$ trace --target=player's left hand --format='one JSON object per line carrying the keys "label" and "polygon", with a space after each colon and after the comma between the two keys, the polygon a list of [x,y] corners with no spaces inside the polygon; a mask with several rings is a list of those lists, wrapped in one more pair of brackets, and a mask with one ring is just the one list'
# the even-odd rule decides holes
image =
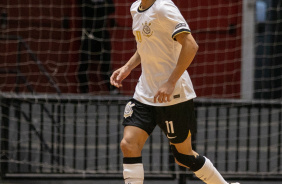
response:
{"label": "player's left hand", "polygon": [[170,98],[174,90],[175,86],[173,83],[167,82],[163,84],[158,90],[155,96],[154,97],[154,103],[158,102],[161,103],[170,102],[171,100]]}

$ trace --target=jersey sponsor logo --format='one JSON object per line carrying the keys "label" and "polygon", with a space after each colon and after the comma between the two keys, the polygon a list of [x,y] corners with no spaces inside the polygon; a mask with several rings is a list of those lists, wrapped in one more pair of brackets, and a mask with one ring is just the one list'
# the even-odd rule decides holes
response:
{"label": "jersey sponsor logo", "polygon": [[133,111],[132,107],[136,105],[135,104],[131,102],[128,102],[125,108],[124,114],[124,118],[131,117],[133,113]]}
{"label": "jersey sponsor logo", "polygon": [[186,27],[186,24],[184,23],[178,23],[180,24],[176,25],[175,29],[177,29],[181,27]]}
{"label": "jersey sponsor logo", "polygon": [[178,95],[174,95],[173,98],[175,99],[180,98],[180,94],[176,94]]}
{"label": "jersey sponsor logo", "polygon": [[151,25],[151,23],[148,24],[146,20],[145,24],[142,23],[143,27],[142,34],[147,37],[149,38],[153,33],[153,32],[150,27]]}

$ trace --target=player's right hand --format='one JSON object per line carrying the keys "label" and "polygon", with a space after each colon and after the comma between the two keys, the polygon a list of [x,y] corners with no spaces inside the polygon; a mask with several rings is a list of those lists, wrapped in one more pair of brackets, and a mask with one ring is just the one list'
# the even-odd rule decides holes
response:
{"label": "player's right hand", "polygon": [[127,70],[125,66],[122,67],[113,72],[112,76],[110,77],[110,81],[111,85],[112,85],[118,88],[122,87],[122,82],[130,73],[131,72]]}

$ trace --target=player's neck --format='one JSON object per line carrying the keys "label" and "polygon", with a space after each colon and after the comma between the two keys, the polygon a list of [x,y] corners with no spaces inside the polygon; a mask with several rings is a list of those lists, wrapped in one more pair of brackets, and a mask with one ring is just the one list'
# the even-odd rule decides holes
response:
{"label": "player's neck", "polygon": [[141,0],[141,3],[140,8],[144,10],[150,7],[155,1],[156,0]]}

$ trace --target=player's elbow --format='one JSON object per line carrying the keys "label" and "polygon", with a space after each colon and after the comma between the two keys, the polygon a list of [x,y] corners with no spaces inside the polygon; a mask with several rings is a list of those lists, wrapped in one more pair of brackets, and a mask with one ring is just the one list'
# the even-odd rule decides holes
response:
{"label": "player's elbow", "polygon": [[199,48],[198,44],[197,43],[191,34],[180,34],[177,38],[176,36],[177,41],[182,45],[182,50],[186,50],[184,51],[191,54],[196,54]]}
{"label": "player's elbow", "polygon": [[199,47],[197,43],[194,43],[192,47],[192,48],[196,53],[198,51]]}
{"label": "player's elbow", "polygon": [[197,43],[191,34],[188,34],[186,37],[185,41],[183,45],[187,46],[188,48],[196,53],[198,51],[199,47]]}
{"label": "player's elbow", "polygon": [[189,51],[194,53],[195,54],[196,54],[199,48],[198,44],[195,42],[191,43],[190,41],[190,44],[186,45],[189,46],[187,48]]}
{"label": "player's elbow", "polygon": [[189,37],[186,38],[188,39],[184,40],[186,41],[182,43],[182,47],[185,49],[190,50],[188,51],[193,51],[195,53],[198,51],[199,47],[195,40],[190,38],[189,40]]}

